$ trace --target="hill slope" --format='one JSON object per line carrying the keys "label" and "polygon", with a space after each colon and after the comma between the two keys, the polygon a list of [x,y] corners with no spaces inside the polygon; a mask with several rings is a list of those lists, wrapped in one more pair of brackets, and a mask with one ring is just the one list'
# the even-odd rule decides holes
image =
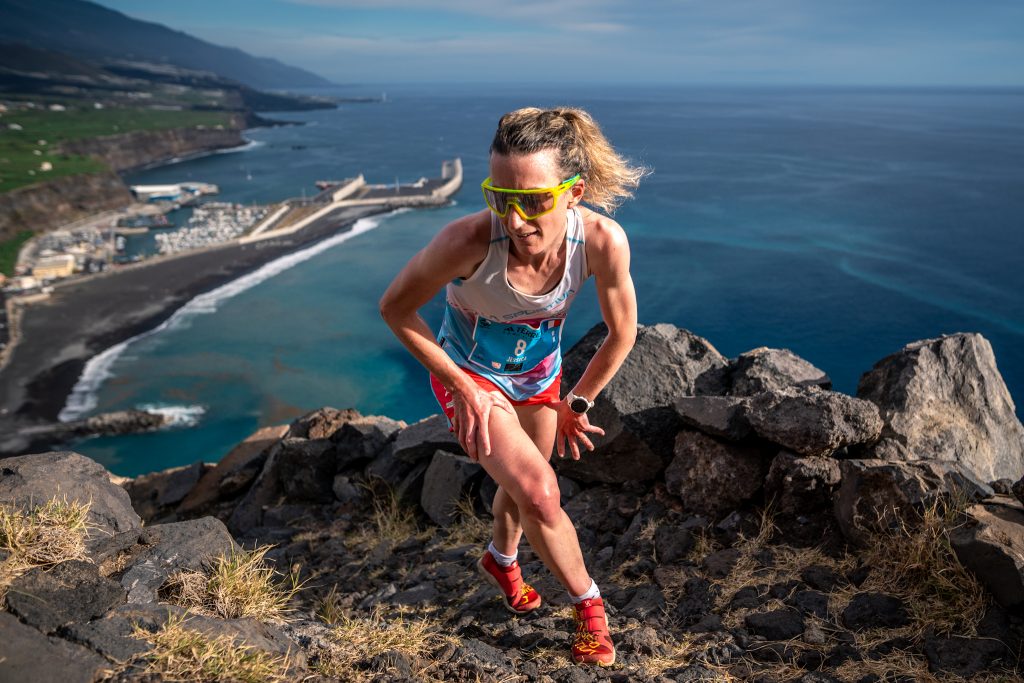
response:
{"label": "hill slope", "polygon": [[307,71],[284,64],[274,59],[252,56],[238,49],[218,46],[159,24],[137,20],[118,12],[84,0],[0,0],[0,42],[26,43],[38,47],[94,58],[132,59],[169,63],[192,69],[209,71],[256,88],[286,88],[330,85],[329,81]]}

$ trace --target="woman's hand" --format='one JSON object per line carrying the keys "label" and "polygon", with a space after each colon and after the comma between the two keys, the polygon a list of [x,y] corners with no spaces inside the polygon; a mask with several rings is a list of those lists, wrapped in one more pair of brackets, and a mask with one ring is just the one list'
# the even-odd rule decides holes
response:
{"label": "woman's hand", "polygon": [[601,428],[590,424],[586,414],[579,414],[572,410],[566,401],[563,400],[557,404],[558,418],[556,434],[556,451],[560,458],[565,458],[565,442],[568,442],[573,460],[579,460],[580,456],[578,441],[582,443],[588,451],[594,451],[594,445],[586,433],[592,433],[604,436],[606,432]]}
{"label": "woman's hand", "polygon": [[489,392],[476,387],[470,391],[453,393],[454,413],[452,421],[459,443],[473,461],[478,461],[481,455],[489,456],[491,452],[488,424],[490,412],[496,407],[515,415],[515,411],[507,398],[496,392]]}

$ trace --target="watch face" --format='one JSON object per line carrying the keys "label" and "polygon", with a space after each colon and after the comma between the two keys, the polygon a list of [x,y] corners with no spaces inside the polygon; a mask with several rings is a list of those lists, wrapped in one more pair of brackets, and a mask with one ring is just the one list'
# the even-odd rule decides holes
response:
{"label": "watch face", "polygon": [[579,414],[585,414],[589,408],[589,402],[585,399],[580,397],[576,397],[570,404],[570,408],[575,412]]}

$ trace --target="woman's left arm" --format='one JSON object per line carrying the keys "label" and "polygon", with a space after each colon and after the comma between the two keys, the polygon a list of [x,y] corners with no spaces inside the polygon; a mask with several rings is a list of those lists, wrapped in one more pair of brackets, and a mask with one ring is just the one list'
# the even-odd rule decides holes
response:
{"label": "woman's left arm", "polygon": [[[588,230],[588,262],[594,275],[602,316],[609,331],[605,341],[594,355],[571,393],[593,400],[615,375],[635,343],[637,331],[637,304],[635,291],[630,272],[630,254],[628,241],[624,230],[614,220],[600,216],[594,229]],[[586,414],[577,415],[564,399],[558,405],[559,416],[556,449],[559,457],[564,457],[566,441],[574,459],[579,459],[578,441],[591,451],[594,447],[586,433],[604,434],[603,430],[589,423]]]}

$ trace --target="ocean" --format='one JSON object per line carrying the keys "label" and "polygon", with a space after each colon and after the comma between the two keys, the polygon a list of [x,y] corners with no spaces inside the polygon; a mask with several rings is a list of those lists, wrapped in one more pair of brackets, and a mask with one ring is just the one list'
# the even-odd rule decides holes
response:
{"label": "ocean", "polygon": [[[592,112],[618,150],[654,171],[615,216],[629,234],[641,323],[670,322],[704,337],[729,358],[760,346],[787,348],[829,373],[837,390],[855,394],[858,380],[875,362],[913,341],[956,332],[980,332],[992,343],[1000,371],[1021,413],[1024,387],[1024,90],[828,88],[566,87],[371,85],[317,92],[345,97],[376,96],[387,90],[383,103],[346,103],[335,109],[265,115],[302,124],[249,130],[247,147],[132,174],[130,184],[200,180],[220,185],[219,200],[263,203],[315,193],[314,181],[364,175],[369,182],[408,182],[440,174],[441,160],[462,157],[466,181],[453,206],[376,216],[354,229],[192,302],[160,329],[109,353],[84,376],[71,415],[147,406],[175,415],[179,426],[158,433],[89,439],[73,447],[126,477],[201,460],[213,463],[258,427],[283,423],[324,405],[414,421],[438,411],[422,369],[396,341],[377,314],[376,302],[398,269],[446,223],[483,205],[478,185],[487,174],[487,150],[498,116],[521,106],[579,105]],[[578,299],[563,334],[567,347],[601,319],[592,284]],[[439,296],[422,313],[436,329],[443,306]]]}

